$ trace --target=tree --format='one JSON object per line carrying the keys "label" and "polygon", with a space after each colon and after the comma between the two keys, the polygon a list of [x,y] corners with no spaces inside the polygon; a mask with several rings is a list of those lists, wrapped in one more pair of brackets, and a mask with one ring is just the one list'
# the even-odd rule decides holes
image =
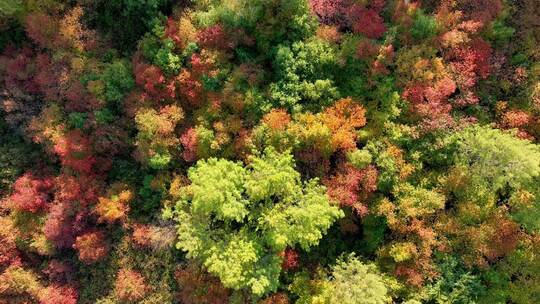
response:
{"label": "tree", "polygon": [[436,35],[438,30],[437,26],[437,22],[435,18],[424,13],[420,8],[416,13],[415,19],[411,29],[410,29],[412,37],[418,40],[424,39],[428,39]]}
{"label": "tree", "polygon": [[339,201],[342,207],[350,207],[361,216],[368,214],[367,201],[368,197],[377,189],[377,181],[378,173],[374,166],[369,166],[364,169],[358,169],[348,164],[343,164],[338,169],[337,173],[325,181],[325,184],[328,188],[328,192],[331,197]]}
{"label": "tree", "polygon": [[253,156],[246,167],[230,161],[212,158],[200,161],[188,171],[188,176],[191,184],[184,188],[181,200],[165,215],[172,216],[178,223],[178,242],[177,247],[187,252],[188,257],[200,260],[210,273],[220,278],[225,287],[236,289],[247,289],[257,297],[277,289],[282,260],[279,254],[288,247],[299,246],[305,250],[316,244],[334,221],[344,215],[337,207],[333,206],[325,193],[325,189],[314,179],[302,184],[299,173],[295,171],[292,156],[286,153],[280,154],[269,148],[260,156]]}
{"label": "tree", "polygon": [[486,291],[484,286],[482,286],[480,278],[468,271],[463,266],[459,264],[459,260],[451,256],[447,256],[439,260],[438,269],[441,276],[432,283],[427,285],[420,293],[420,295],[424,301],[433,301],[436,303],[478,303],[478,300]]}
{"label": "tree", "polygon": [[223,304],[228,303],[230,292],[228,289],[224,288],[220,281],[206,272],[198,264],[191,263],[186,266],[178,269],[175,273],[175,277],[179,285],[180,289],[178,296],[181,302],[187,304]]}
{"label": "tree", "polygon": [[124,61],[116,61],[112,63],[107,65],[102,74],[100,78],[104,85],[104,97],[106,101],[114,105],[118,105],[127,93],[133,88],[135,84],[129,63]]}
{"label": "tree", "polygon": [[77,304],[78,294],[74,287],[56,285],[51,285],[44,289],[39,293],[40,304],[73,304]]}
{"label": "tree", "polygon": [[106,241],[104,233],[100,231],[91,231],[77,237],[73,246],[78,252],[79,259],[86,264],[90,264],[95,263],[104,258],[108,254],[109,250],[109,246]]}
{"label": "tree", "polygon": [[148,290],[148,287],[145,283],[144,279],[141,274],[137,272],[130,269],[122,269],[118,272],[115,284],[115,295],[122,301],[131,302],[135,302],[143,299]]}
{"label": "tree", "polygon": [[134,243],[143,248],[151,248],[155,250],[165,250],[173,247],[175,239],[176,234],[173,227],[163,227],[151,225],[135,224],[133,226],[132,240],[133,238]]}
{"label": "tree", "polygon": [[98,222],[102,222],[113,223],[120,220],[125,220],[129,208],[128,204],[133,198],[132,192],[128,189],[126,185],[118,184],[114,184],[109,191],[108,197],[98,197],[99,203],[95,206],[95,210],[99,217]]}
{"label": "tree", "polygon": [[336,24],[340,26],[346,26],[346,17],[347,1],[341,0],[310,0],[309,3],[312,11],[319,19],[322,23],[327,24]]}
{"label": "tree", "polygon": [[275,105],[280,107],[284,107],[290,110],[299,111],[302,109],[313,110],[319,110],[325,106],[330,105],[333,101],[339,97],[339,93],[334,85],[332,72],[336,64],[336,56],[333,49],[325,42],[317,39],[305,42],[295,42],[291,47],[284,45],[278,46],[274,62],[274,66],[275,72],[279,80],[270,86],[271,95]]}
{"label": "tree", "polygon": [[371,39],[376,39],[381,37],[385,33],[387,29],[377,11],[369,8],[364,8],[357,5],[353,5],[350,9],[349,14],[349,18],[351,19],[353,31],[356,33],[360,33]]}
{"label": "tree", "polygon": [[450,136],[450,140],[455,143],[455,148],[454,153],[457,166],[465,166],[470,176],[479,178],[478,181],[487,186],[491,191],[496,192],[503,190],[507,186],[516,189],[531,187],[535,177],[540,176],[540,148],[536,145],[528,141],[517,138],[510,133],[505,132],[485,126],[474,126]]}
{"label": "tree", "polygon": [[125,52],[132,50],[140,36],[141,36],[150,29],[155,18],[162,16],[162,12],[166,12],[171,2],[167,0],[123,0],[103,1],[99,1],[84,2],[91,24],[110,37],[116,48]]}
{"label": "tree", "polygon": [[64,166],[69,167],[84,174],[89,174],[93,172],[96,159],[92,154],[92,146],[89,138],[79,130],[75,129],[67,133],[64,137],[60,137],[57,141],[54,147],[55,154],[58,154]]}
{"label": "tree", "polygon": [[141,109],[136,115],[135,120],[139,132],[137,136],[137,155],[141,162],[147,164],[151,167],[157,169],[166,167],[171,160],[172,156],[172,148],[179,143],[179,139],[175,136],[174,132],[177,124],[184,118],[184,113],[181,107],[173,105],[161,107],[159,112],[152,108]]}
{"label": "tree", "polygon": [[397,284],[391,280],[382,275],[376,266],[372,264],[365,264],[352,254],[346,259],[339,260],[332,268],[332,274],[329,285],[323,294],[326,303],[363,304],[377,304],[392,303],[392,298],[390,294]]}
{"label": "tree", "polygon": [[51,178],[35,178],[31,173],[27,173],[15,181],[14,186],[15,191],[6,201],[7,205],[16,210],[35,213],[47,209],[51,196],[54,184],[54,180]]}
{"label": "tree", "polygon": [[0,295],[7,295],[13,297],[24,294],[28,294],[33,297],[37,296],[42,288],[37,276],[35,273],[29,270],[25,269],[19,265],[11,265],[0,274]]}

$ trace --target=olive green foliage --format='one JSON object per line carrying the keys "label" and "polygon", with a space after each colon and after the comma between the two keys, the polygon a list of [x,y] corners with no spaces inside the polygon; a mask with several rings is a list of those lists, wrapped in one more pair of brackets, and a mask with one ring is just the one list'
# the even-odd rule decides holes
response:
{"label": "olive green foliage", "polygon": [[278,254],[286,248],[298,246],[305,250],[317,244],[327,230],[335,220],[343,216],[342,211],[335,207],[326,195],[324,187],[319,185],[316,180],[301,182],[299,173],[295,171],[292,155],[288,154],[279,154],[269,148],[262,156],[253,156],[247,166],[227,160],[211,158],[207,160],[202,160],[189,170],[188,175],[191,184],[183,189],[182,198],[177,202],[172,211],[167,211],[178,223],[178,240],[177,247],[187,252],[188,257],[200,260],[210,273],[219,277],[225,286],[234,289],[247,289],[257,297],[277,289],[281,270],[281,259]]}
{"label": "olive green foliage", "polygon": [[165,28],[161,22],[155,22],[151,31],[146,34],[139,42],[139,46],[145,58],[160,68],[164,72],[168,74],[178,74],[184,60],[185,54],[178,54],[174,52],[175,47],[173,41],[169,38],[165,38]]}
{"label": "olive green foliage", "polygon": [[419,40],[422,39],[427,39],[432,37],[437,34],[437,23],[436,19],[432,16],[425,15],[422,10],[418,10],[413,24],[410,30],[412,37]]}
{"label": "olive green foliage", "polygon": [[416,187],[407,183],[401,183],[393,189],[393,193],[396,198],[396,204],[402,218],[410,218],[426,216],[434,213],[438,210],[443,209],[445,204],[445,196],[435,191]]}
{"label": "olive green foliage", "polygon": [[24,138],[18,135],[6,125],[0,111],[0,195],[7,194],[11,184],[15,181],[17,177],[23,174],[26,169],[31,167],[31,165],[36,163],[42,156],[40,155],[42,151],[36,146],[24,140]]}
{"label": "olive green foliage", "polygon": [[496,44],[498,45],[502,45],[510,40],[515,33],[515,29],[511,27],[506,25],[504,21],[499,20],[495,20],[491,25],[488,32],[486,34],[488,38]]}
{"label": "olive green foliage", "polygon": [[234,27],[239,27],[245,30],[249,34],[254,35],[256,41],[257,49],[266,56],[270,56],[274,47],[285,42],[286,43],[302,40],[313,35],[316,29],[317,23],[315,18],[310,12],[308,1],[304,0],[235,0],[229,1],[203,0],[195,1],[197,7],[202,10],[196,13],[198,22],[202,25],[207,26],[220,22],[227,26]]}
{"label": "olive green foliage", "polygon": [[325,42],[316,39],[305,42],[294,42],[291,47],[282,45],[278,47],[274,63],[276,74],[279,80],[270,86],[270,93],[274,102],[277,107],[284,107],[294,111],[309,110],[319,110],[326,106],[329,106],[334,101],[339,98],[339,93],[332,79],[332,70],[335,69],[336,61],[336,56],[333,49]]}
{"label": "olive green foliage", "polygon": [[86,117],[86,113],[72,112],[74,113],[70,113],[68,119],[69,119],[69,123],[72,128],[82,129],[83,128]]}
{"label": "olive green foliage", "polygon": [[0,16],[5,17],[11,17],[19,13],[23,10],[23,5],[22,0],[14,0],[10,1],[6,0],[1,0],[0,3]]}
{"label": "olive green foliage", "polygon": [[122,51],[127,52],[133,50],[139,38],[150,29],[155,18],[161,18],[167,11],[170,5],[171,1],[167,0],[100,0],[98,1],[88,2],[87,7],[89,14],[90,23],[109,36],[115,47]]}
{"label": "olive green foliage", "polygon": [[118,104],[122,100],[126,93],[130,91],[134,87],[135,83],[133,76],[131,72],[131,67],[128,62],[122,61],[115,61],[107,66],[100,77],[103,82],[105,87],[104,93],[104,97],[106,101],[114,104]]}
{"label": "olive green foliage", "polygon": [[511,197],[509,203],[511,207],[510,212],[514,219],[530,230],[538,230],[540,223],[537,216],[539,212],[538,195],[538,178],[540,174],[540,147],[526,140],[519,139],[510,133],[487,127],[471,127],[451,136],[451,141],[455,143],[455,158],[456,166],[467,172],[468,179],[466,187],[454,193],[459,200],[474,202],[480,206],[493,207],[501,196]]}
{"label": "olive green foliage", "polygon": [[348,159],[352,165],[359,169],[363,169],[364,168],[372,162],[372,155],[366,150],[355,150],[347,154]]}
{"label": "olive green foliage", "polygon": [[364,263],[354,256],[349,256],[347,259],[339,260],[332,270],[330,283],[327,288],[323,293],[324,295],[325,303],[362,304],[377,304],[392,303],[392,298],[391,296],[392,290],[398,287],[398,282],[388,278],[381,274],[375,265],[368,263]]}
{"label": "olive green foliage", "polygon": [[477,177],[487,184],[494,191],[500,191],[506,186],[516,189],[532,186],[533,179],[540,175],[540,147],[525,140],[519,139],[510,133],[487,127],[471,127],[452,136],[450,139],[456,142],[456,163],[467,168],[469,175]]}
{"label": "olive green foliage", "polygon": [[443,259],[438,266],[438,270],[441,276],[434,282],[425,287],[420,294],[423,301],[425,302],[441,304],[444,303],[468,304],[478,303],[480,297],[484,295],[486,291],[479,277],[469,272],[464,266],[459,264],[458,260],[454,257],[448,256]]}

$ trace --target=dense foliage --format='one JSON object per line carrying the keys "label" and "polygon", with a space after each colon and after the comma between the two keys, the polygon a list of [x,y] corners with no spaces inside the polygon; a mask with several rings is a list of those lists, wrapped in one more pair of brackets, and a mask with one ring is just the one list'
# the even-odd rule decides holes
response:
{"label": "dense foliage", "polygon": [[157,0],[0,0],[0,303],[74,304],[79,303],[315,304],[454,303],[540,303],[540,5],[537,0],[203,0],[181,1]]}

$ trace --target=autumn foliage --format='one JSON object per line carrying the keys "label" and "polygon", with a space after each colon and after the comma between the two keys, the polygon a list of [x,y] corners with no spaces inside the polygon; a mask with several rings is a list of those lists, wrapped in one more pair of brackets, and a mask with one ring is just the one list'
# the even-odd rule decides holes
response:
{"label": "autumn foliage", "polygon": [[118,272],[115,284],[115,295],[122,301],[133,302],[142,299],[148,290],[148,286],[145,284],[144,279],[141,274],[135,271],[128,269],[122,269]]}
{"label": "autumn foliage", "polygon": [[108,254],[109,248],[108,244],[106,242],[104,233],[99,231],[85,233],[77,237],[73,246],[77,250],[79,259],[84,263],[91,264],[97,262],[102,259]]}
{"label": "autumn foliage", "polygon": [[208,0],[186,1],[158,0],[21,0],[0,2],[0,303],[26,304],[125,303],[278,304],[451,303],[537,303],[540,292],[540,46],[538,0],[462,0]]}

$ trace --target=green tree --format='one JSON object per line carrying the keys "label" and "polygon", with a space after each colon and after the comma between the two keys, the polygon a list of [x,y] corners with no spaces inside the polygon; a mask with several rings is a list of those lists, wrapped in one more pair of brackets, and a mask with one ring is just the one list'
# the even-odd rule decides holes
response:
{"label": "green tree", "polygon": [[131,67],[128,62],[119,60],[112,63],[107,66],[101,75],[101,79],[104,84],[104,97],[106,101],[114,104],[118,104],[129,91],[135,86],[135,82],[131,71]]}
{"label": "green tree", "polygon": [[304,0],[236,0],[229,1],[211,0],[200,0],[195,2],[199,9],[195,14],[197,22],[204,26],[209,26],[219,22],[223,24],[227,27],[233,27],[245,29],[246,33],[255,37],[255,42],[258,50],[264,57],[269,58],[273,55],[273,47],[280,44],[289,44],[295,41],[300,41],[312,36],[315,32],[317,23],[309,8],[308,1]]}
{"label": "green tree", "polygon": [[460,201],[474,202],[480,206],[489,206],[494,207],[500,197],[510,197],[508,203],[511,207],[510,212],[512,217],[528,229],[535,230],[540,227],[540,222],[536,216],[540,211],[538,187],[538,179],[540,175],[540,147],[526,140],[519,139],[510,133],[488,127],[482,127],[474,126],[449,136],[453,144],[456,171],[466,172],[466,183],[456,183],[449,187]]}
{"label": "green tree", "polygon": [[295,171],[292,157],[289,153],[279,154],[272,149],[267,149],[263,155],[252,157],[247,167],[228,160],[212,158],[200,161],[187,172],[191,184],[183,188],[181,198],[172,209],[165,210],[165,216],[173,216],[178,223],[178,248],[186,251],[188,257],[200,260],[210,273],[220,278],[224,286],[237,290],[248,289],[257,297],[278,289],[282,258],[278,254],[288,247],[298,246],[307,251],[319,242],[323,235],[335,220],[344,215],[327,197],[325,188],[313,180],[302,183],[299,172]]}
{"label": "green tree", "polygon": [[332,270],[332,277],[329,285],[324,292],[325,303],[360,304],[379,304],[392,303],[392,298],[391,296],[392,290],[398,287],[397,281],[388,278],[381,274],[375,265],[363,263],[356,256],[352,255],[344,260],[339,260]]}
{"label": "green tree", "polygon": [[422,10],[417,10],[416,17],[412,26],[410,30],[412,37],[418,40],[431,38],[437,34],[438,29],[437,20],[433,16],[425,15]]}
{"label": "green tree", "polygon": [[473,126],[451,136],[451,140],[456,143],[456,164],[467,167],[471,175],[479,176],[484,181],[489,184],[493,191],[500,191],[506,186],[516,189],[532,186],[532,182],[534,178],[540,175],[540,147],[526,140],[519,139],[510,133],[488,127]]}
{"label": "green tree", "polygon": [[168,0],[100,0],[96,1],[84,1],[87,10],[90,23],[95,26],[110,37],[115,47],[120,50],[126,52],[132,51],[140,37],[150,29],[154,20],[163,16],[163,13],[168,11],[172,1]]}
{"label": "green tree", "polygon": [[301,41],[293,43],[291,47],[284,45],[278,46],[274,62],[275,73],[278,80],[270,86],[270,91],[271,97],[276,106],[283,107],[296,111],[304,109],[317,111],[332,104],[335,100],[339,98],[339,93],[337,89],[334,85],[332,73],[337,63],[335,53],[329,44],[317,39],[304,42]]}
{"label": "green tree", "polygon": [[429,284],[419,293],[424,301],[431,303],[454,303],[458,304],[463,303],[478,303],[478,298],[485,293],[485,289],[479,277],[466,270],[459,262],[457,258],[450,256],[442,258],[437,268],[440,274],[439,278]]}

